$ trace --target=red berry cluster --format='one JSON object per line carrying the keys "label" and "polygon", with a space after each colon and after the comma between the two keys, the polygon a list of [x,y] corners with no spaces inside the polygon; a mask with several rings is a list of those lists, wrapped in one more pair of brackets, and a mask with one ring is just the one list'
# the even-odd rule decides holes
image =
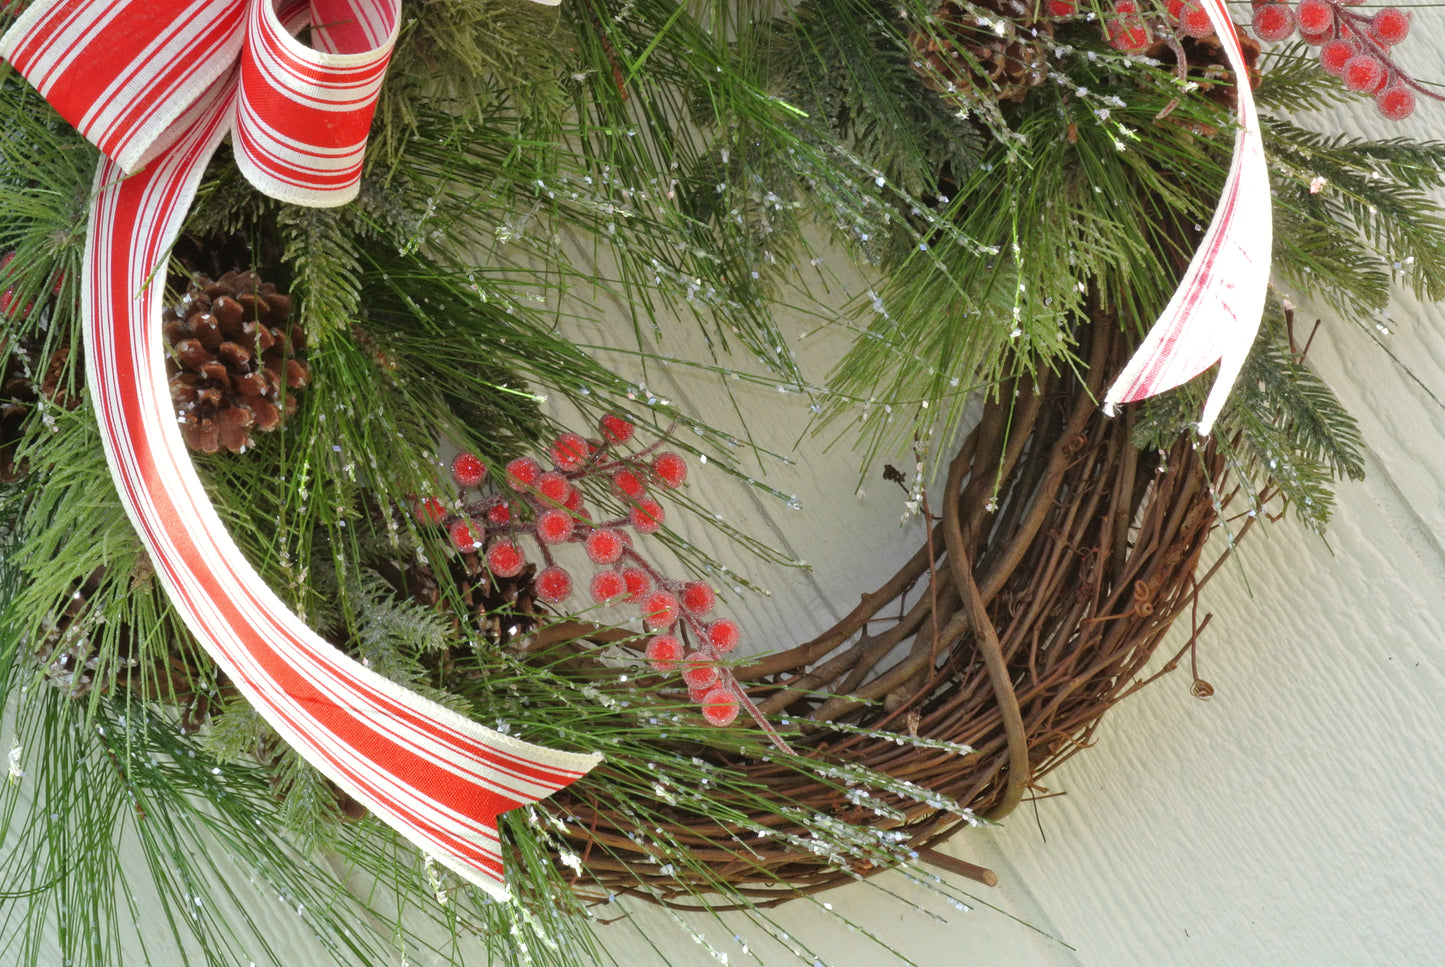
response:
{"label": "red berry cluster", "polygon": [[[634,549],[632,534],[653,534],[665,523],[665,509],[651,494],[651,488],[675,489],[685,483],[688,463],[678,453],[658,450],[660,443],[626,454],[617,450],[635,437],[635,426],[622,417],[611,413],[600,420],[600,439],[588,439],[572,431],[559,435],[549,448],[553,469],[546,470],[530,456],[513,459],[503,468],[504,490],[470,499],[467,492],[480,488],[488,476],[485,464],[468,451],[456,455],[449,469],[463,496],[455,512],[436,496],[418,499],[413,510],[419,523],[444,527],[455,550],[469,554],[481,553],[489,570],[502,579],[519,575],[529,562],[524,543],[534,543],[544,565],[534,578],[535,593],[543,602],[558,604],[575,592],[572,574],[555,560],[554,551],[563,545],[579,544],[595,568],[586,586],[593,604],[629,604],[636,607],[650,636],[645,647],[646,658],[659,672],[679,672],[707,721],[719,727],[733,722],[744,704],[758,717],[730,672],[719,662],[740,640],[740,629],[734,621],[712,615],[717,595],[707,583],[678,581],[662,574]],[[613,494],[628,508],[626,514],[615,519],[593,520],[578,480],[607,479]]]}
{"label": "red berry cluster", "polygon": [[1297,33],[1304,42],[1319,48],[1320,63],[1328,73],[1339,78],[1347,89],[1373,96],[1380,113],[1393,120],[1403,120],[1415,110],[1417,93],[1439,100],[1445,99],[1421,86],[1392,60],[1390,50],[1409,35],[1411,15],[1394,7],[1383,7],[1370,14],[1355,11],[1339,0],[1299,0],[1294,4],[1272,0],[1254,3],[1253,30],[1262,42],[1282,41]]}
{"label": "red berry cluster", "polygon": [[[1152,22],[1143,17],[1138,0],[1115,0],[1111,13],[1104,21],[1105,32],[1111,46],[1124,52],[1137,53],[1148,49],[1161,38],[1158,34],[1203,38],[1214,33],[1214,27],[1200,0],[1169,0],[1165,5],[1165,20]],[[1070,0],[1052,0],[1048,8],[1057,15],[1072,15],[1075,11],[1075,4]]]}

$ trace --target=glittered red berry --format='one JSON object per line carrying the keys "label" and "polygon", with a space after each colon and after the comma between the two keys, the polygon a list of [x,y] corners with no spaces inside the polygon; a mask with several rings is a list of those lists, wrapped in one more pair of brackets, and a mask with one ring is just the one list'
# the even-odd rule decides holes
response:
{"label": "glittered red berry", "polygon": [[487,508],[485,516],[489,522],[495,525],[499,525],[504,524],[510,521],[512,517],[512,512],[510,506],[503,502],[498,502]]}
{"label": "glittered red berry", "polygon": [[537,461],[529,457],[519,457],[509,462],[506,466],[507,483],[515,490],[526,490],[534,484],[541,473],[541,469]]}
{"label": "glittered red berry", "polygon": [[702,712],[707,721],[714,726],[722,727],[731,724],[737,717],[739,710],[738,700],[731,690],[725,687],[718,687],[707,690],[700,703]]}
{"label": "glittered red berry", "polygon": [[1064,17],[1071,16],[1075,13],[1077,8],[1073,0],[1048,0],[1046,6],[1049,13],[1055,17]]}
{"label": "glittered red berry", "polygon": [[656,630],[670,627],[676,622],[678,615],[678,601],[674,595],[665,591],[657,591],[645,597],[641,604],[641,611],[644,623],[650,629]]}
{"label": "glittered red berry", "polygon": [[645,657],[657,671],[668,673],[678,670],[683,653],[683,645],[675,635],[668,634],[652,637],[646,644]]}
{"label": "glittered red berry", "polygon": [[1328,0],[1300,0],[1296,8],[1296,19],[1302,33],[1321,34],[1331,31],[1334,26],[1334,8]]}
{"label": "glittered red berry", "polygon": [[613,444],[619,444],[626,443],[632,436],[634,432],[634,425],[624,418],[616,414],[607,414],[601,418],[600,425],[601,432],[608,441]]}
{"label": "glittered red berry", "polygon": [[1383,115],[1392,120],[1402,120],[1411,115],[1415,109],[1416,99],[1413,91],[1401,84],[1396,84],[1383,88],[1375,97],[1375,102],[1377,107]]}
{"label": "glittered red berry", "polygon": [[646,485],[638,475],[629,469],[621,469],[613,474],[612,481],[613,490],[618,496],[628,499],[635,499],[643,495],[646,491]]}
{"label": "glittered red berry", "polygon": [[445,517],[447,512],[445,507],[440,499],[432,497],[417,499],[413,509],[414,518],[421,524],[439,524]]}
{"label": "glittered red berry", "polygon": [[657,454],[652,463],[652,468],[654,473],[663,486],[670,489],[679,487],[685,482],[689,468],[684,458],[676,453],[668,451]]}
{"label": "glittered red berry", "polygon": [[558,544],[567,541],[572,535],[574,527],[574,521],[570,513],[562,509],[552,509],[544,512],[537,517],[535,524],[535,531],[539,540],[546,544]]}
{"label": "glittered red berry", "polygon": [[589,559],[595,563],[604,565],[614,563],[621,557],[624,547],[621,537],[617,531],[609,528],[602,528],[591,531],[586,538],[584,546]]}
{"label": "glittered red berry", "polygon": [[613,570],[605,570],[595,574],[590,582],[589,591],[593,600],[598,603],[603,604],[613,603],[625,597],[626,593],[626,584],[621,574]]}
{"label": "glittered red berry", "polygon": [[639,603],[652,589],[652,583],[648,574],[640,568],[634,567],[626,567],[622,571],[627,590],[627,602],[632,603]]}
{"label": "glittered red berry", "polygon": [[656,532],[665,520],[665,514],[663,509],[657,501],[649,497],[643,497],[629,510],[629,521],[635,530],[643,534],[650,534]]}
{"label": "glittered red berry", "polygon": [[732,650],[738,643],[740,639],[740,630],[736,622],[729,619],[720,619],[708,625],[706,629],[706,636],[708,641],[718,653],[726,653]]}
{"label": "glittered red berry", "polygon": [[685,656],[683,660],[683,679],[690,688],[704,688],[714,685],[720,678],[719,669],[712,659],[699,652],[694,652]]}
{"label": "glittered red berry", "polygon": [[545,568],[535,576],[535,587],[538,597],[545,602],[554,604],[560,602],[570,595],[572,588],[572,579],[570,575],[565,569],[555,565]]}
{"label": "glittered red berry", "polygon": [[1138,7],[1134,0],[1118,0],[1114,6],[1114,16],[1105,23],[1109,42],[1115,49],[1128,52],[1137,52],[1146,49],[1150,42],[1149,33],[1138,14]]}
{"label": "glittered red berry", "polygon": [[1328,73],[1337,77],[1342,76],[1346,62],[1358,53],[1358,49],[1353,42],[1343,39],[1335,39],[1327,42],[1320,48],[1320,59],[1323,69]]}
{"label": "glittered red berry", "polygon": [[716,597],[714,590],[707,584],[703,582],[689,582],[682,588],[681,601],[684,608],[691,614],[698,616],[706,615],[715,607]]}
{"label": "glittered red berry", "polygon": [[1328,31],[1320,33],[1312,33],[1301,31],[1299,35],[1301,40],[1308,45],[1317,47],[1321,46],[1332,39],[1332,32]]}
{"label": "glittered red berry", "polygon": [[1410,30],[1410,14],[1393,7],[1386,7],[1375,13],[1370,23],[1372,35],[1383,44],[1394,45],[1405,39]]}
{"label": "glittered red berry", "polygon": [[1201,39],[1214,33],[1214,26],[1199,0],[1193,0],[1182,4],[1176,18],[1182,32],[1186,35],[1197,39]]}
{"label": "glittered red berry", "polygon": [[509,540],[494,542],[488,549],[486,555],[487,566],[495,576],[505,578],[514,577],[522,571],[526,563],[523,553],[515,543]]}
{"label": "glittered red berry", "polygon": [[460,487],[466,488],[477,487],[485,477],[486,468],[482,461],[474,454],[470,452],[460,452],[453,459],[450,466],[451,473],[454,480]]}
{"label": "glittered red berry", "polygon": [[476,535],[480,533],[470,521],[464,519],[453,522],[448,529],[448,534],[452,544],[458,551],[471,551],[480,547],[481,542]]}
{"label": "glittered red berry", "polygon": [[1287,3],[1264,3],[1255,7],[1252,24],[1255,34],[1261,41],[1270,42],[1282,41],[1294,33],[1296,22],[1293,10]]}
{"label": "glittered red berry", "polygon": [[571,485],[564,475],[554,471],[550,471],[540,475],[536,480],[534,486],[539,495],[546,500],[559,505],[565,504]]}
{"label": "glittered red berry", "polygon": [[569,510],[577,512],[582,510],[584,503],[584,495],[580,488],[574,485],[570,485],[563,505]]}
{"label": "glittered red berry", "polygon": [[1108,23],[1108,35],[1111,46],[1120,51],[1131,53],[1141,52],[1149,47],[1150,39],[1148,30],[1142,25],[1121,20],[1113,20]]}
{"label": "glittered red berry", "polygon": [[577,433],[567,432],[558,436],[552,445],[551,452],[553,461],[557,467],[564,471],[574,471],[579,469],[586,463],[591,451],[586,439]]}
{"label": "glittered red berry", "polygon": [[1373,55],[1362,53],[1352,57],[1345,63],[1341,77],[1344,84],[1348,89],[1360,92],[1371,93],[1378,89],[1385,82],[1385,68]]}

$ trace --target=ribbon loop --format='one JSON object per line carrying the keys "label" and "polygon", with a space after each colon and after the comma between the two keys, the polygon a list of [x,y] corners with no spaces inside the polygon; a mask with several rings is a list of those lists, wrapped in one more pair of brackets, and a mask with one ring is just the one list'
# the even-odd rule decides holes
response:
{"label": "ribbon loop", "polygon": [[[358,190],[367,135],[400,20],[396,3],[377,5],[355,2],[312,3],[307,20],[327,26],[313,31],[313,39],[327,49],[311,49],[295,40],[269,3],[252,3],[240,65],[240,90],[233,134],[237,163],[244,176],[264,193],[290,203],[312,206],[337,206],[353,200]],[[291,4],[282,16],[297,8],[305,15],[305,4]]]}
{"label": "ribbon loop", "polygon": [[[399,3],[358,0],[287,0],[278,11],[273,0],[47,0],[30,6],[0,41],[0,51],[79,132],[130,175],[170,147],[214,95],[217,85],[239,68],[241,81],[232,125],[239,169],[262,192],[287,202],[318,207],[343,205],[356,196],[372,114],[400,24]],[[300,43],[292,35],[307,23],[314,24],[312,48]]]}

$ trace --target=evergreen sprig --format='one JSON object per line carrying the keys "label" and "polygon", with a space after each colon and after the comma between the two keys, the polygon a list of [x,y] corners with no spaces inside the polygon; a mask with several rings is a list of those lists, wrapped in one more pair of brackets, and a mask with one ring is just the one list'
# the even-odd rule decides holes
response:
{"label": "evergreen sprig", "polygon": [[1434,195],[1445,182],[1445,143],[1400,139],[1370,140],[1313,132],[1283,119],[1269,118],[1265,130],[1275,203],[1275,272],[1299,292],[1317,294],[1344,314],[1368,313],[1386,304],[1391,282],[1406,284],[1417,297],[1434,300],[1445,296],[1445,211]]}

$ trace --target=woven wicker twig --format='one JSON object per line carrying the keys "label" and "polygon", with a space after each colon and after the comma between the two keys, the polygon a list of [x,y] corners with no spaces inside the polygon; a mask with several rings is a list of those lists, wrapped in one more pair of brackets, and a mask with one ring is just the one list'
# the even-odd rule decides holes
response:
{"label": "woven wicker twig", "polygon": [[[991,820],[1007,815],[1051,770],[1091,743],[1100,717],[1116,702],[1163,672],[1144,679],[1144,668],[1175,619],[1194,606],[1202,582],[1194,573],[1216,515],[1213,491],[1222,492],[1226,466],[1210,446],[1198,451],[1183,437],[1169,454],[1137,451],[1129,442],[1130,419],[1107,420],[1097,410],[1101,384],[1126,356],[1126,340],[1113,325],[1094,325],[1081,373],[1046,373],[999,393],[958,451],[943,493],[930,496],[940,515],[925,546],[838,624],[815,639],[736,669],[761,710],[793,719],[841,721],[867,731],[906,733],[972,747],[971,755],[899,744],[885,737],[817,729],[809,751],[819,757],[865,766],[938,792]],[[788,844],[788,834],[807,835],[779,815],[751,815],[752,825],[780,834],[739,845],[732,827],[680,811],[666,833],[720,878],[759,903],[778,902],[876,872],[870,868],[839,869],[826,858]],[[627,818],[575,797],[564,806],[588,832],[579,842],[589,874],[608,890],[688,907],[710,885],[686,872],[651,877],[646,847],[630,838]],[[924,858],[963,821],[954,812],[899,798],[904,821],[879,821],[831,784],[769,762],[739,761],[735,769],[811,812],[901,831]],[[1174,667],[1203,627],[1194,613],[1195,635],[1163,670]]]}

